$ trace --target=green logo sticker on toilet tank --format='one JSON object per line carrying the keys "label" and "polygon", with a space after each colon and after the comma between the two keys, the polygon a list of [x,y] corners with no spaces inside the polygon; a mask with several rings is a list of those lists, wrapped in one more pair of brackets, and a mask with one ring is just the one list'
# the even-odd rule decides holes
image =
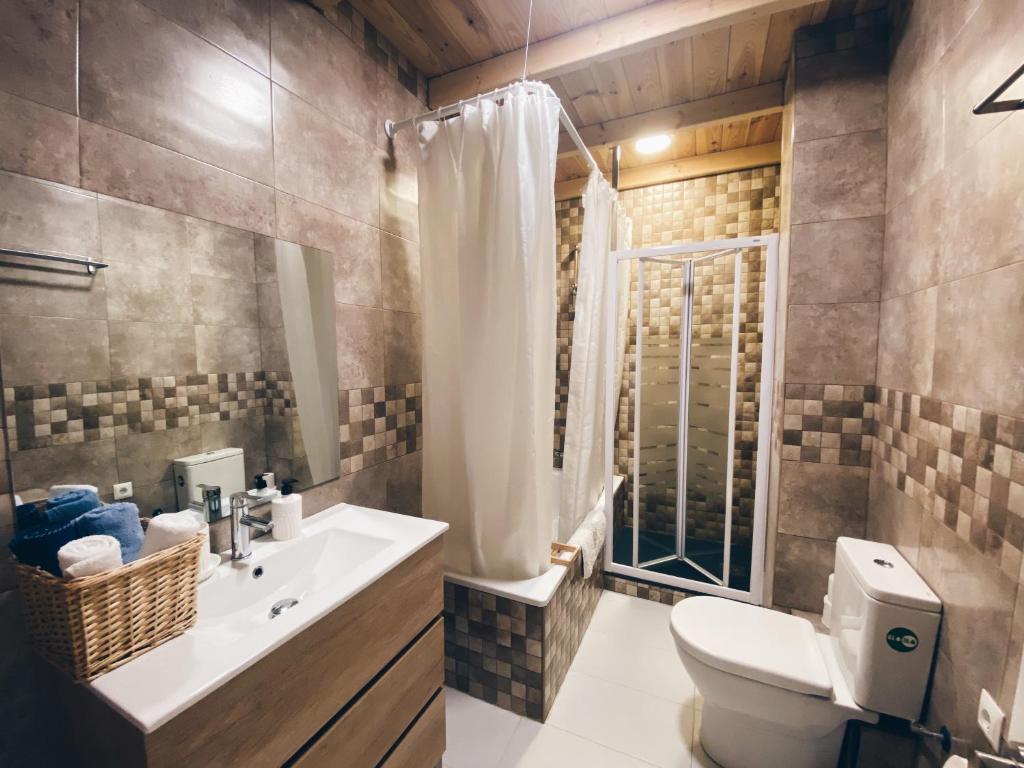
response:
{"label": "green logo sticker on toilet tank", "polygon": [[894,650],[901,653],[906,653],[914,651],[918,647],[919,641],[917,636],[912,630],[902,627],[896,627],[891,629],[887,632],[886,639],[889,646]]}

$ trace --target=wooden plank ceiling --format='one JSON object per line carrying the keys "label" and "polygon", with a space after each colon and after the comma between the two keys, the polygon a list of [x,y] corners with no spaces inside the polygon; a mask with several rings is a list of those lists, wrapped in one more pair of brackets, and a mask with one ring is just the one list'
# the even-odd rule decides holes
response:
{"label": "wooden plank ceiling", "polygon": [[[805,4],[789,3],[786,9],[648,47],[633,45],[624,55],[591,60],[584,57],[578,66],[559,66],[568,70],[547,79],[605,171],[610,160],[601,130],[614,120],[621,124],[614,141],[622,143],[621,168],[633,168],[778,142],[781,137],[781,88],[777,89],[776,108],[722,116],[720,107],[710,110],[713,119],[700,119],[701,110],[723,95],[736,93],[784,80],[794,31],[799,27],[884,6],[886,0],[818,0]],[[530,0],[351,0],[352,4],[399,47],[441,90],[442,76],[523,48]],[[603,20],[659,4],[659,0],[535,0],[530,44],[551,39]],[[665,120],[649,122],[673,137],[668,149],[654,155],[638,155],[630,140],[649,132],[648,121],[624,117],[665,114],[670,107],[693,104],[696,125],[678,118],[668,124],[682,128],[663,130]],[[559,156],[558,177],[562,181],[586,174],[581,157],[563,151]]]}

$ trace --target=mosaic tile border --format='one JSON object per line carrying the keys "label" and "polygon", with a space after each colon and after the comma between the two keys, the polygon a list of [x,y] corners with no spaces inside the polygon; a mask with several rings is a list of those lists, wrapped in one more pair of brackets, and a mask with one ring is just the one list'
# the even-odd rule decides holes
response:
{"label": "mosaic tile border", "polygon": [[5,387],[3,393],[7,409],[7,425],[11,452],[61,445],[96,441],[134,433],[157,432],[209,422],[237,419],[256,414],[290,415],[294,413],[291,381],[288,372],[253,371],[71,382]]}
{"label": "mosaic tile border", "polygon": [[404,56],[390,40],[346,0],[306,0],[329,21],[353,41],[357,47],[371,57],[407,90],[423,102],[427,102],[427,78],[415,65]]}
{"label": "mosaic tile border", "polygon": [[782,459],[795,461],[868,467],[871,463],[874,428],[874,403],[877,389],[872,385],[863,386],[785,383],[782,440]]}
{"label": "mosaic tile border", "polygon": [[603,589],[668,605],[674,605],[692,594],[688,592],[665,585],[656,584],[606,572],[603,576]]}
{"label": "mosaic tile border", "polygon": [[876,432],[872,467],[889,484],[908,496],[978,551],[990,557],[1014,580],[1024,581],[1024,420],[894,389],[879,388],[875,411]]}
{"label": "mosaic tile border", "polygon": [[422,431],[423,419],[421,383],[405,384],[339,391],[339,439],[341,446],[341,474],[346,475],[422,449]]}

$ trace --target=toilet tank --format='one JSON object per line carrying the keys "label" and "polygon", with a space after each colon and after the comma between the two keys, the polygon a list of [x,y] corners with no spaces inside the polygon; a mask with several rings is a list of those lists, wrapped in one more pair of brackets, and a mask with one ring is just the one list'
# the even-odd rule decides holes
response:
{"label": "toilet tank", "polygon": [[843,537],[837,541],[832,599],[830,631],[840,668],[857,704],[869,710],[910,720],[919,719],[930,673],[941,615],[941,601],[896,549],[886,544]]}
{"label": "toilet tank", "polygon": [[176,498],[178,509],[183,510],[190,506],[202,508],[203,496],[200,485],[215,485],[221,487],[221,496],[224,500],[223,509],[227,509],[226,499],[233,493],[245,491],[244,449],[229,447],[175,459],[173,465]]}

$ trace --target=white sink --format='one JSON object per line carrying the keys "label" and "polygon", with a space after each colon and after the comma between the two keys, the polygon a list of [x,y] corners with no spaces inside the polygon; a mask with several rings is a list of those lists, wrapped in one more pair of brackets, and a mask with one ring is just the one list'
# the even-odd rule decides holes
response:
{"label": "white sink", "polygon": [[345,576],[389,547],[393,542],[389,539],[337,528],[330,528],[296,540],[271,552],[254,544],[252,561],[239,564],[226,563],[199,591],[197,633],[211,630],[222,636],[224,630],[232,630],[240,636],[271,619],[270,608],[280,600],[297,600],[299,604],[307,598],[325,589],[332,590]]}
{"label": "white sink", "polygon": [[[90,684],[92,690],[145,732],[154,730],[359,592],[448,529],[444,523],[343,504],[330,508],[304,521],[302,538],[280,543],[267,536],[252,541],[252,557],[239,563],[224,562],[209,579],[198,586],[198,621],[191,630],[121,667],[99,677]],[[286,607],[273,616],[275,605]]]}

